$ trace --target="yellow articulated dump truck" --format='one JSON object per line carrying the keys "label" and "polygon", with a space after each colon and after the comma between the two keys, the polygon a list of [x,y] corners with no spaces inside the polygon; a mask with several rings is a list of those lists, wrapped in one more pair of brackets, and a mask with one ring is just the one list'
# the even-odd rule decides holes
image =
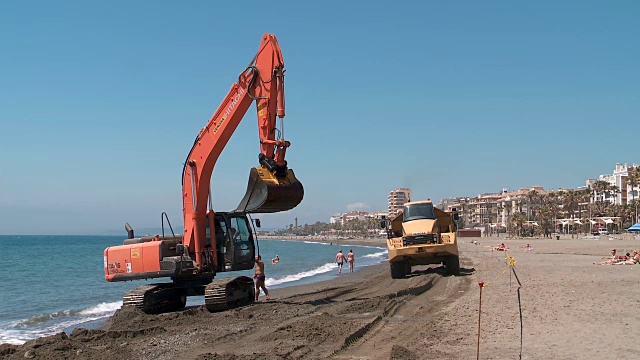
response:
{"label": "yellow articulated dump truck", "polygon": [[456,222],[458,215],[455,209],[450,213],[435,208],[430,200],[405,203],[402,211],[392,219],[384,219],[381,223],[381,228],[386,228],[387,236],[388,257],[390,265],[391,277],[395,279],[405,277],[411,273],[411,267],[417,265],[444,264],[447,274],[459,275],[460,270],[456,232]]}

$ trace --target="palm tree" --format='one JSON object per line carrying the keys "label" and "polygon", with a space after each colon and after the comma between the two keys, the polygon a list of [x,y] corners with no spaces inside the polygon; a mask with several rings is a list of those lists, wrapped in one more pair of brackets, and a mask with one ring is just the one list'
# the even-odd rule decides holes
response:
{"label": "palm tree", "polygon": [[539,196],[539,194],[535,189],[531,189],[526,196],[527,200],[527,219],[530,220],[531,209],[533,205],[537,200]]}
{"label": "palm tree", "polygon": [[523,226],[527,219],[526,215],[522,212],[517,212],[519,213],[514,214],[512,220],[513,224],[516,225],[517,233],[517,235],[522,236],[523,236]]}
{"label": "palm tree", "polygon": [[634,199],[629,205],[631,206],[633,210],[635,215],[633,217],[632,221],[632,225],[636,223],[638,220],[638,205],[639,200],[638,199]]}
{"label": "palm tree", "polygon": [[[626,178],[626,185],[631,187],[631,200],[630,204],[634,207],[635,213],[633,223],[637,220],[638,216],[636,208],[635,187],[640,184],[640,166],[634,166],[628,171],[628,175]],[[629,189],[626,190],[629,192]]]}
{"label": "palm tree", "polygon": [[625,180],[627,185],[631,187],[631,200],[632,202],[635,198],[635,193],[634,189],[639,183],[640,185],[640,166],[635,166],[628,171],[628,174]]}
{"label": "palm tree", "polygon": [[[617,205],[617,204],[611,206],[611,211],[613,216],[617,216],[621,218],[621,222],[619,225],[623,227],[624,227],[627,222],[627,220],[632,220],[634,209],[631,205]],[[629,224],[633,226],[633,223]]]}
{"label": "palm tree", "polygon": [[553,228],[555,232],[555,219],[559,212],[559,208],[558,193],[551,191],[542,197],[540,208],[539,212],[542,224],[544,230],[549,231],[549,225],[553,224]]}
{"label": "palm tree", "polygon": [[[585,188],[587,189],[577,191],[577,193],[579,204],[579,211],[580,219],[584,221],[583,225],[585,229],[585,233],[588,233],[590,228],[591,222],[590,224],[591,206],[590,200],[591,198],[591,188]],[[580,209],[580,204],[587,204],[581,208]],[[584,219],[587,215],[590,219]],[[581,213],[584,211],[586,216]]]}
{"label": "palm tree", "polygon": [[611,212],[611,208],[612,204],[610,202],[606,201],[599,201],[593,204],[593,213],[594,215],[602,217],[602,216],[606,216]]}
{"label": "palm tree", "polygon": [[605,198],[611,186],[609,182],[602,180],[598,180],[591,184],[591,189],[593,190],[594,196],[594,202],[601,201],[601,202],[605,201]]}
{"label": "palm tree", "polygon": [[[574,218],[575,212],[577,210],[579,201],[579,194],[575,191],[566,191],[561,193],[561,197],[562,201],[563,209],[566,213],[567,218]],[[575,233],[575,224],[572,224],[572,239]]]}
{"label": "palm tree", "polygon": [[510,201],[506,203],[505,203],[504,207],[507,219],[506,224],[507,222],[507,230],[506,228],[507,234],[510,234],[510,226],[509,228],[510,222],[510,218],[513,206],[512,202]]}

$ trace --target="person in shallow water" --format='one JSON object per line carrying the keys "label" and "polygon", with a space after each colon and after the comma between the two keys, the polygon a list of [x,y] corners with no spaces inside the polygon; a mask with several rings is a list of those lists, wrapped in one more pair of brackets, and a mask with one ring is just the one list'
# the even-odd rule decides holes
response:
{"label": "person in shallow water", "polygon": [[343,252],[342,254],[342,250],[339,250],[336,256],[336,262],[338,266],[338,272],[340,275],[345,258]]}
{"label": "person in shallow water", "polygon": [[349,265],[349,269],[351,273],[352,271],[353,273],[354,269],[355,256],[354,254],[352,250],[353,249],[350,249],[348,254],[347,255],[347,261]]}

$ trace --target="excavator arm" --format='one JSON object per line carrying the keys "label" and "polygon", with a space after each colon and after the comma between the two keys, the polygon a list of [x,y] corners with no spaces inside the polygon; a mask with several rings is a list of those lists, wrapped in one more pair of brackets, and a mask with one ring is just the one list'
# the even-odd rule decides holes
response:
{"label": "excavator arm", "polygon": [[207,201],[210,196],[210,182],[215,163],[250,106],[255,101],[258,120],[258,126],[260,143],[259,166],[251,169],[247,191],[236,211],[254,213],[264,213],[284,211],[294,208],[302,201],[304,191],[302,185],[296,178],[292,170],[288,169],[285,154],[290,142],[284,140],[283,127],[277,128],[277,118],[283,119],[285,115],[284,92],[284,64],[281,51],[275,36],[271,34],[264,34],[259,49],[251,64],[240,75],[219,107],[203,129],[199,133],[184,164],[182,186],[184,223],[183,244],[195,253],[197,266],[202,267],[202,255],[205,245],[206,218],[213,219],[212,209],[209,210],[211,216],[207,217]]}

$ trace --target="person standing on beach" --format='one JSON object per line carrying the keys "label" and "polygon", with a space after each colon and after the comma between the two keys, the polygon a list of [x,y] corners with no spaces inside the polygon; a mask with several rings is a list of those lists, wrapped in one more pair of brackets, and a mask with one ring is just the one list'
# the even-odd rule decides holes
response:
{"label": "person standing on beach", "polygon": [[349,268],[350,272],[353,272],[354,270],[354,265],[355,257],[353,252],[351,248],[347,256],[347,261],[349,264]]}
{"label": "person standing on beach", "polygon": [[266,300],[270,300],[269,294],[267,289],[265,285],[265,281],[266,277],[265,278],[264,264],[261,258],[261,255],[255,255],[255,267],[254,271],[255,289],[255,301],[258,301],[260,293],[260,289],[262,289],[266,296]]}
{"label": "person standing on beach", "polygon": [[340,249],[336,256],[336,262],[338,266],[338,274],[340,274],[342,269],[343,264],[345,259],[344,255],[341,250]]}

